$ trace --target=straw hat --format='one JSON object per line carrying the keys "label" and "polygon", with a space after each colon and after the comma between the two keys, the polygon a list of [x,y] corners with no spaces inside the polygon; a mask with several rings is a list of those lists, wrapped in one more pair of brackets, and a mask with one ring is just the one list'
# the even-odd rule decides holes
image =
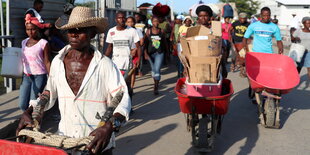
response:
{"label": "straw hat", "polygon": [[68,23],[58,28],[64,30],[75,28],[80,28],[96,26],[97,33],[101,33],[105,32],[108,27],[108,22],[107,18],[95,17],[94,11],[91,10],[93,9],[86,7],[82,7],[78,6],[73,9],[68,21]]}

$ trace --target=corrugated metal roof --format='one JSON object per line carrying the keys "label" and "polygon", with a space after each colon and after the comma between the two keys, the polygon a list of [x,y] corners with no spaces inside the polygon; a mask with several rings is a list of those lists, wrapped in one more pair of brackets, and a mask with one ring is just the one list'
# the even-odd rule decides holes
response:
{"label": "corrugated metal roof", "polygon": [[310,0],[276,0],[277,2],[285,5],[310,5]]}
{"label": "corrugated metal roof", "polygon": [[[33,0],[22,0],[24,1],[18,0],[10,0],[10,26],[11,34],[15,36],[15,39],[14,46],[20,47],[21,41],[27,37],[25,31],[24,21],[24,17],[25,11],[29,8],[33,6]],[[41,15],[45,21],[45,22],[49,22],[54,23],[57,18],[63,14],[63,6],[66,2],[66,0],[44,0],[44,7],[42,11],[43,12],[40,12]]]}

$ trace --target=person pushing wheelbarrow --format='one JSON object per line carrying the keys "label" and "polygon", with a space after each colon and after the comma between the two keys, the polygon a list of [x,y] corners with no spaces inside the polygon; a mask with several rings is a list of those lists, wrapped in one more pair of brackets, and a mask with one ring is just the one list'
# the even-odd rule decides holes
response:
{"label": "person pushing wheelbarrow", "polygon": [[[105,32],[108,25],[108,19],[96,17],[91,8],[83,7],[76,7],[74,8],[67,24],[60,27],[63,30],[68,30],[69,45],[65,46],[53,60],[46,88],[50,96],[48,99],[50,101],[43,107],[47,110],[54,106],[54,102],[58,97],[59,105],[59,109],[61,114],[61,118],[57,134],[73,138],[80,138],[90,136],[94,136],[90,143],[85,147],[93,153],[108,154],[112,154],[112,148],[115,147],[115,137],[113,131],[119,128],[121,123],[128,119],[131,105],[126,84],[120,72],[109,58],[103,55],[94,47],[90,44],[91,40],[96,34]],[[33,126],[31,114],[34,109],[31,105],[23,114],[20,121],[17,133],[28,125]],[[123,93],[117,106],[111,110],[110,105],[111,98],[114,98],[119,92]],[[100,117],[108,114],[113,115],[102,124]]]}

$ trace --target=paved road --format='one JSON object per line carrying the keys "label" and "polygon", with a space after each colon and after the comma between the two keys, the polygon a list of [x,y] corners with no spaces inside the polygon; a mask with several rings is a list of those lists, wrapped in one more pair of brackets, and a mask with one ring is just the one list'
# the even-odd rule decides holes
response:
{"label": "paved road", "polygon": [[[228,78],[232,80],[235,91],[230,103],[229,112],[225,116],[221,134],[217,137],[214,150],[211,154],[219,155],[224,154],[230,155],[241,154],[283,154],[287,155],[296,154],[310,154],[310,114],[310,91],[309,82],[305,74],[306,70],[304,68],[301,75],[301,84],[289,94],[285,95],[281,101],[281,129],[267,129],[259,125],[258,121],[256,105],[251,104],[247,96],[247,90],[248,84],[247,80],[239,77],[237,73],[230,73]],[[115,154],[120,155],[132,155],[136,154],[145,155],[180,155],[185,154],[187,155],[198,154],[196,150],[191,145],[191,134],[186,131],[186,127],[184,115],[180,112],[176,95],[173,90],[176,82],[176,72],[174,72],[174,68],[170,66],[170,69],[164,68],[160,89],[160,95],[156,96],[152,94],[152,81],[149,74],[142,78],[138,78],[133,101],[133,105],[135,112],[124,129],[117,138],[117,149],[115,149]]]}
{"label": "paved road", "polygon": [[[297,154],[310,154],[310,114],[310,93],[309,80],[307,82],[306,71],[304,68],[301,74],[301,82],[299,86],[290,93],[283,96],[281,103],[281,129],[267,129],[260,126],[258,122],[256,106],[250,103],[250,101],[247,97],[247,80],[239,77],[237,73],[230,73],[228,78],[232,80],[235,91],[230,103],[229,112],[225,115],[222,132],[216,139],[214,151],[209,154],[225,154],[230,155],[241,154],[282,154],[286,155]],[[160,95],[154,96],[152,92],[153,89],[152,84],[153,82],[149,74],[137,79],[136,85],[134,90],[135,94],[133,100],[134,113],[127,124],[117,136],[115,155],[132,155],[136,154],[143,155],[188,155],[197,154],[196,150],[191,145],[191,135],[186,131],[186,127],[184,115],[180,112],[176,95],[173,90],[175,85],[177,75],[175,66],[172,65],[163,69],[163,75],[160,88]],[[0,128],[15,120],[21,112],[17,107],[18,91],[12,93],[0,96]]]}

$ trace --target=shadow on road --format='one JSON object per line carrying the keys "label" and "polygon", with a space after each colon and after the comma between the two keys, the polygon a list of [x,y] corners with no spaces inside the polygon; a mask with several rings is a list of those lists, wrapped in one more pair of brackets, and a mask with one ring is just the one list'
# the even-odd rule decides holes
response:
{"label": "shadow on road", "polygon": [[[130,136],[122,138],[118,140],[117,141],[118,148],[122,148],[123,149],[118,149],[113,152],[116,154],[130,155],[134,155],[136,154],[144,148],[154,143],[163,137],[164,135],[173,130],[177,127],[177,124],[171,124],[164,126],[154,131],[146,133],[134,135],[135,136]],[[122,147],[121,145],[123,144],[124,146]],[[145,143],[140,143],[143,142]]]}
{"label": "shadow on road", "polygon": [[[305,75],[301,77],[301,81],[299,85],[293,90],[290,93],[286,94],[283,95],[282,98],[280,105],[282,107],[280,115],[281,129],[285,124],[285,123],[291,114],[292,114],[298,111],[299,110],[305,110],[310,109],[310,96],[309,85],[310,79],[309,81],[308,77],[306,73]],[[301,85],[304,81],[305,83],[305,85]]]}
{"label": "shadow on road", "polygon": [[17,97],[15,97],[4,102],[0,103],[0,106],[2,106],[13,101],[18,99],[18,95]]}
{"label": "shadow on road", "polygon": [[301,87],[301,86],[305,81],[305,84],[302,88],[302,90],[305,90],[310,87],[310,80],[307,74],[306,74],[301,77],[300,78],[300,82],[298,86],[297,87],[297,88]]}
{"label": "shadow on road", "polygon": [[[252,150],[255,146],[259,136],[258,129],[258,118],[256,105],[251,104],[251,103],[247,96],[248,91],[249,90],[245,89],[234,95],[230,103],[229,112],[225,116],[222,126],[222,130],[221,134],[216,137],[214,150],[207,154],[216,155],[221,155],[227,153],[231,147],[236,143],[242,143],[243,145],[238,152],[230,153],[231,154],[238,154],[242,155],[246,154],[250,154]],[[191,147],[185,155],[201,154],[194,148],[196,147]]]}

